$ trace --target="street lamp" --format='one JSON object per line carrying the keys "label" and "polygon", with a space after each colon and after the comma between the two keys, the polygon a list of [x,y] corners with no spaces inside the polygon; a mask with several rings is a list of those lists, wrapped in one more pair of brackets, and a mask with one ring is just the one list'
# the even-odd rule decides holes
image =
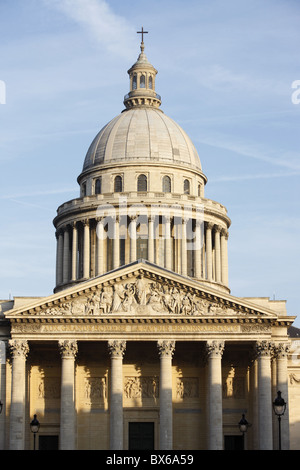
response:
{"label": "street lamp", "polygon": [[33,419],[30,424],[30,428],[32,433],[34,434],[34,450],[36,450],[36,434],[38,433],[40,426],[40,424],[38,420],[37,419],[37,415],[35,414]]}
{"label": "street lamp", "polygon": [[252,425],[246,420],[245,415],[246,414],[242,414],[242,418],[239,422],[239,428],[243,435],[243,447],[244,449],[245,434],[248,430],[248,428]]}
{"label": "street lamp", "polygon": [[245,414],[242,414],[242,418],[239,423],[239,428],[240,430],[243,434],[244,436],[245,432],[247,432],[249,425],[249,424],[245,417]]}
{"label": "street lamp", "polygon": [[281,450],[281,416],[283,416],[285,412],[286,408],[286,403],[282,397],[281,398],[281,393],[279,390],[277,393],[277,396],[273,403],[273,409],[276,415],[277,417],[278,415],[279,431],[279,450]]}

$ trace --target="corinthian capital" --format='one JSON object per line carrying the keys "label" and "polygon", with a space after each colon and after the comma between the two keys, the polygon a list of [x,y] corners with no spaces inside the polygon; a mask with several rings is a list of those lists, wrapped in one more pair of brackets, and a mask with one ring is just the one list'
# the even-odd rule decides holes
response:
{"label": "corinthian capital", "polygon": [[62,358],[75,358],[78,351],[77,341],[67,340],[61,340],[63,341],[59,341],[58,346],[59,344],[59,348]]}
{"label": "corinthian capital", "polygon": [[26,358],[29,352],[29,348],[28,343],[26,340],[9,340],[9,348],[13,358],[18,357],[22,357]]}
{"label": "corinthian capital", "polygon": [[175,349],[175,341],[173,341],[161,340],[157,342],[157,345],[160,357],[172,357],[174,353]]}
{"label": "corinthian capital", "polygon": [[264,340],[262,341],[257,341],[255,347],[257,357],[261,356],[265,357],[270,356],[272,355],[274,348],[274,344],[268,341]]}
{"label": "corinthian capital", "polygon": [[211,341],[207,341],[206,348],[207,355],[210,357],[222,357],[224,351],[225,343],[226,342],[222,341],[213,340]]}
{"label": "corinthian capital", "polygon": [[108,347],[111,357],[117,357],[122,358],[125,352],[126,348],[126,341],[111,340],[109,341],[108,342]]}

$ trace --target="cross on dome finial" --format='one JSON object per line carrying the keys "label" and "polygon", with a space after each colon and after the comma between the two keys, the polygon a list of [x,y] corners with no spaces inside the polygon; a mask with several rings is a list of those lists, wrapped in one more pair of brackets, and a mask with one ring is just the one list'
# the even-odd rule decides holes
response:
{"label": "cross on dome finial", "polygon": [[138,31],[137,34],[141,34],[142,36],[141,46],[141,50],[145,49],[144,48],[144,34],[148,34],[148,31],[144,31],[144,29],[142,26],[141,31]]}

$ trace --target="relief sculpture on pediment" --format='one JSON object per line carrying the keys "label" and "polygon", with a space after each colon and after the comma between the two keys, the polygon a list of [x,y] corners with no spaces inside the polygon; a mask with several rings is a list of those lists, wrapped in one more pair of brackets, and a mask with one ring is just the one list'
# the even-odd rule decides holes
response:
{"label": "relief sculpture on pediment", "polygon": [[115,314],[148,315],[166,314],[189,316],[235,315],[239,312],[220,302],[209,300],[183,288],[170,284],[148,279],[141,275],[139,277],[132,279],[128,282],[117,282],[98,286],[91,295],[80,295],[76,299],[69,301],[61,302],[56,306],[48,308],[40,312],[40,315],[60,315],[87,316]]}

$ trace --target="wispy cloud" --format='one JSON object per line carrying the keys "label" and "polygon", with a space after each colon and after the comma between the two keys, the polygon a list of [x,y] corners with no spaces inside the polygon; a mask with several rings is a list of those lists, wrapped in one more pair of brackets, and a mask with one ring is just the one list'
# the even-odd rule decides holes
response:
{"label": "wispy cloud", "polygon": [[131,57],[132,51],[130,44],[131,41],[130,36],[134,37],[134,29],[126,19],[119,15],[115,14],[109,4],[104,0],[43,0],[46,5],[59,10],[72,20],[83,26],[94,39],[108,51],[126,57]]}
{"label": "wispy cloud", "polygon": [[212,137],[200,137],[195,140],[206,145],[231,151],[240,155],[266,162],[272,165],[287,168],[295,172],[300,172],[300,154],[294,154],[290,152],[287,153],[283,151],[281,152],[279,158],[272,149],[264,149],[255,143],[247,143],[237,140],[233,142],[224,136],[218,136],[216,135]]}

